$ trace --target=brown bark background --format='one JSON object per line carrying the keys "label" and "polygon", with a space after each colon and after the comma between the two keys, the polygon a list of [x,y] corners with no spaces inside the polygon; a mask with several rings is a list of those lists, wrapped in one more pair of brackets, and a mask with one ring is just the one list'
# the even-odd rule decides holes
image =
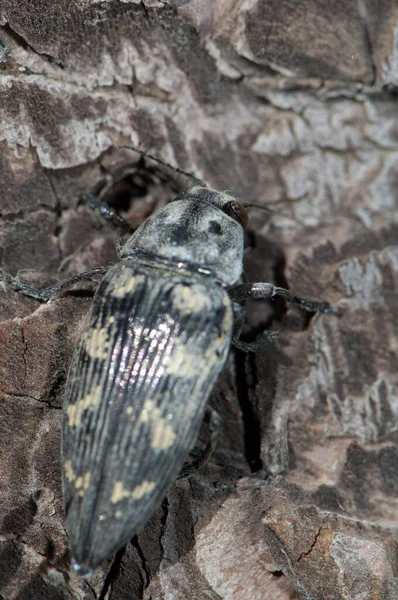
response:
{"label": "brown bark background", "polygon": [[309,316],[281,303],[248,305],[248,340],[267,327],[281,331],[281,338],[252,357],[233,352],[211,400],[225,423],[217,451],[203,471],[173,485],[164,503],[137,538],[91,578],[81,579],[70,572],[60,481],[60,422],[63,390],[70,357],[96,284],[86,283],[43,306],[0,285],[0,596],[7,600],[121,599],[334,600],[392,600],[398,597],[398,429],[397,366],[398,217],[397,210],[398,156],[398,6],[391,0],[174,0],[68,0],[0,0],[0,240],[2,269],[39,288],[91,267],[115,261],[112,228],[82,203],[83,193],[94,191],[126,214],[133,226],[188,185],[186,180],[114,146],[131,143],[199,176],[214,188],[231,190],[239,198],[273,207],[274,216],[252,209],[245,268],[247,281],[273,281],[309,298],[324,299],[341,308],[342,317]]}

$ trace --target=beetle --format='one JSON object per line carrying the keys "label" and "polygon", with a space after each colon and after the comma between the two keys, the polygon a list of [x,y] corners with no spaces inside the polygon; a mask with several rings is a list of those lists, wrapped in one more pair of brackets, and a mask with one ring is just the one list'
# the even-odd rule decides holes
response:
{"label": "beetle", "polygon": [[[239,340],[244,318],[241,302],[249,298],[262,300],[281,296],[307,310],[328,313],[338,312],[327,303],[306,300],[270,283],[239,283],[243,269],[244,232],[248,219],[245,206],[229,194],[196,184],[149,217],[131,236],[124,246],[117,244],[119,262],[109,269],[105,267],[85,272],[44,290],[36,290],[0,271],[0,277],[15,290],[41,301],[47,301],[72,284],[99,274],[104,275],[95,294],[85,327],[75,350],[67,380],[63,413],[62,440],[63,489],[68,532],[75,570],[83,575],[88,574],[124,545],[148,519],[180,472],[187,453],[194,443],[206,411],[207,400],[225,363],[231,344],[245,351],[253,351],[274,335],[265,333],[260,342],[250,344]],[[218,414],[210,412],[210,442],[195,466],[201,465],[212,451],[220,425]]]}

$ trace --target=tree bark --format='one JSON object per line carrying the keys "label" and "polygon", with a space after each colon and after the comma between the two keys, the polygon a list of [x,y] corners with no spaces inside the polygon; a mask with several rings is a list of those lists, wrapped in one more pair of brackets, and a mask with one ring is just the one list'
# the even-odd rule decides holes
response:
{"label": "tree bark", "polygon": [[60,425],[64,386],[69,362],[96,285],[87,281],[44,306],[0,285],[0,523],[0,596],[7,600],[121,599],[334,600],[392,600],[398,596],[398,399],[397,395],[398,273],[398,104],[397,6],[393,1],[219,0],[29,1],[0,0],[0,228],[2,269],[38,288],[85,270],[116,261],[113,227],[85,205],[82,195],[92,191],[123,213],[133,227],[191,183],[182,176],[115,146],[130,143],[201,178],[214,189],[230,190],[237,198],[272,208],[273,214],[251,208],[245,263],[245,281],[271,281],[307,298],[326,300],[341,310],[341,316],[305,314],[283,303],[247,303],[248,322],[244,337],[251,342],[265,328],[281,331],[280,338],[252,356],[234,350],[210,401],[225,423],[218,448],[203,470],[173,484],[165,501],[135,539],[91,577],[83,579],[72,573],[61,491]]}

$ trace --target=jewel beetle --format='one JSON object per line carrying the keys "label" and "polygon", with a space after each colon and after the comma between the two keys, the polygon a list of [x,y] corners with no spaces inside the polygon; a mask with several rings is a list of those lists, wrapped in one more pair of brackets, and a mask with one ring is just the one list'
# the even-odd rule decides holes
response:
{"label": "jewel beetle", "polygon": [[[233,196],[196,184],[149,217],[131,236],[124,246],[118,245],[119,262],[110,268],[93,269],[44,290],[36,290],[0,271],[0,277],[13,288],[40,301],[47,301],[70,285],[99,273],[104,275],[95,294],[84,330],[76,347],[68,375],[63,412],[62,443],[63,489],[68,532],[75,570],[81,574],[87,574],[112,555],[136,534],[165,496],[169,487],[179,474],[188,451],[193,446],[206,411],[207,400],[225,363],[231,344],[245,351],[255,350],[273,334],[265,334],[259,343],[244,343],[239,338],[244,319],[241,302],[249,298],[262,300],[281,296],[307,310],[329,313],[338,311],[327,303],[306,300],[270,283],[239,283],[243,269],[244,231],[248,221],[246,207]],[[216,413],[210,412],[211,439],[197,465],[204,461],[211,452],[220,424]]]}

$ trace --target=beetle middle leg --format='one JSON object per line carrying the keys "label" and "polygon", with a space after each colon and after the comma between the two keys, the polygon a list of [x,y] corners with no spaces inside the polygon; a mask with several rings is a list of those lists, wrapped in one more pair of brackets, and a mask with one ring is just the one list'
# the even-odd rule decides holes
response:
{"label": "beetle middle leg", "polygon": [[220,432],[222,428],[222,421],[217,411],[210,407],[206,407],[205,420],[209,424],[210,438],[204,450],[200,451],[198,457],[191,462],[188,462],[184,464],[179,474],[177,479],[185,477],[204,466],[215,449]]}
{"label": "beetle middle leg", "polygon": [[228,294],[233,301],[241,301],[249,299],[256,299],[261,300],[268,299],[272,299],[278,296],[283,298],[289,302],[298,306],[301,308],[310,312],[315,312],[339,314],[338,309],[325,302],[319,302],[308,300],[293,294],[287,289],[275,286],[270,283],[259,283],[249,283],[236,285],[228,289]]}
{"label": "beetle middle leg", "polygon": [[104,275],[109,268],[104,266],[78,274],[58,283],[43,289],[36,289],[22,282],[1,270],[0,271],[0,281],[4,281],[7,285],[16,291],[24,295],[35,299],[43,303],[47,302],[54,297],[58,295],[65,289],[81,281],[89,279],[97,275]]}
{"label": "beetle middle leg", "polygon": [[257,352],[260,348],[279,336],[279,332],[263,332],[258,341],[252,342],[245,342],[239,339],[240,337],[244,323],[245,317],[245,312],[242,306],[235,302],[233,303],[234,319],[234,328],[233,332],[232,343],[235,347],[244,352]]}

